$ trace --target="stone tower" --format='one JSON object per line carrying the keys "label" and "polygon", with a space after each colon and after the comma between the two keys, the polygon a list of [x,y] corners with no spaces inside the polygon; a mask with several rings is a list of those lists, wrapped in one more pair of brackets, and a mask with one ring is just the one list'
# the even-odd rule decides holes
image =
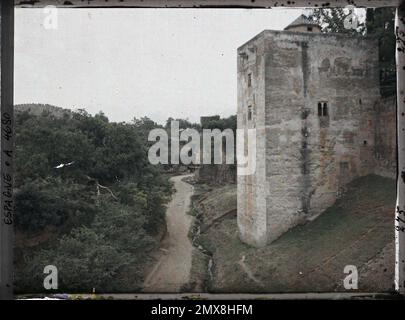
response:
{"label": "stone tower", "polygon": [[256,171],[253,175],[238,176],[238,224],[240,237],[244,242],[256,246],[263,246],[276,239],[287,230],[303,221],[314,218],[334,203],[350,181],[357,177],[375,172],[374,146],[375,142],[375,126],[374,115],[375,105],[380,98],[379,87],[378,45],[376,38],[320,33],[320,28],[302,15],[282,31],[263,31],[238,49],[238,128],[256,128]]}
{"label": "stone tower", "polygon": [[284,29],[285,31],[306,32],[320,33],[321,31],[321,27],[317,23],[310,19],[306,16],[302,14],[301,16],[300,16],[290,24]]}

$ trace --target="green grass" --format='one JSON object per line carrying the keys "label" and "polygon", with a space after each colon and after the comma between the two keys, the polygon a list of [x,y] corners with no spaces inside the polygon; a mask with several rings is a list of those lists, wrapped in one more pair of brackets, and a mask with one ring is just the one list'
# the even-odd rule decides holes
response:
{"label": "green grass", "polygon": [[[360,273],[359,291],[390,291],[392,286],[394,259],[393,250],[388,250],[383,260],[378,263],[378,268],[370,270],[366,267],[367,263],[377,258],[382,250],[393,245],[394,231],[394,213],[396,194],[396,185],[394,180],[371,175],[358,179],[350,184],[346,195],[312,222],[295,227],[268,246],[258,249],[243,244],[238,237],[235,218],[227,218],[213,225],[199,238],[199,242],[214,255],[214,277],[209,290],[216,292],[301,292],[344,291],[343,283],[345,265],[356,265]],[[223,193],[213,190],[208,198],[202,202],[204,208],[224,210],[222,204],[228,202],[221,199],[221,194],[232,195],[236,199],[236,186],[228,186],[227,192]],[[241,257],[245,255],[245,263],[257,281],[253,281],[240,266]],[[387,277],[387,272],[392,275]]]}

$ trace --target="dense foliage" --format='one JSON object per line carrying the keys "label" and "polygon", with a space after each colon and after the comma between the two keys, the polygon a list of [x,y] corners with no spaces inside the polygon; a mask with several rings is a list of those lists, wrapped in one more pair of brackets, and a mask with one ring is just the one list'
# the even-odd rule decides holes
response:
{"label": "dense foliage", "polygon": [[92,116],[83,111],[57,114],[47,111],[40,114],[25,111],[16,113],[15,194],[17,238],[16,258],[17,262],[16,285],[19,291],[43,291],[43,270],[46,265],[56,265],[59,273],[59,289],[63,291],[111,291],[136,290],[142,280],[144,266],[156,242],[156,238],[164,226],[165,203],[169,200],[172,188],[167,178],[158,167],[149,164],[147,156],[147,132],[157,125],[148,118],[136,119],[131,123],[111,123],[102,113]]}
{"label": "dense foliage", "polygon": [[347,21],[349,25],[355,26],[356,21],[352,20],[353,15],[352,11],[346,8],[333,8],[327,9],[323,8],[321,9],[314,9],[311,16],[313,20],[321,26],[322,32],[331,33],[336,33],[359,34],[363,34],[365,25],[364,22],[357,21],[357,28],[345,28],[345,21]]}

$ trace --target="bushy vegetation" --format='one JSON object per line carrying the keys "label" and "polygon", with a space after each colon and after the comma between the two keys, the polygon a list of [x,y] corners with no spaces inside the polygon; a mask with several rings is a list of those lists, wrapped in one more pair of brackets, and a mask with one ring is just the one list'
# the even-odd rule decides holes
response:
{"label": "bushy vegetation", "polygon": [[[147,156],[147,133],[157,124],[147,118],[136,119],[131,123],[111,123],[103,113],[92,116],[83,111],[57,114],[45,110],[41,115],[26,111],[16,113],[15,192],[17,241],[16,256],[16,291],[32,292],[43,291],[43,270],[46,265],[54,265],[59,269],[59,291],[89,291],[94,288],[98,291],[133,291],[138,289],[142,280],[145,263],[150,259],[151,250],[156,245],[157,237],[164,227],[165,206],[172,192],[172,186],[160,168],[149,164]],[[29,240],[41,238],[35,242]]]}
{"label": "bushy vegetation", "polygon": [[203,128],[201,129],[212,129],[210,130],[217,129],[223,130],[228,129],[232,129],[236,134],[237,122],[237,117],[236,115],[232,115],[226,118],[213,119],[205,122]]}

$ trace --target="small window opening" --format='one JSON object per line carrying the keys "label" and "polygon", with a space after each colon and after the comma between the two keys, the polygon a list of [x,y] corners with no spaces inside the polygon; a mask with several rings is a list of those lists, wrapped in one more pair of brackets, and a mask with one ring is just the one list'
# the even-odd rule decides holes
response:
{"label": "small window opening", "polygon": [[328,107],[326,102],[324,102],[323,105],[323,114],[321,115],[325,116],[328,116]]}
{"label": "small window opening", "polygon": [[359,99],[359,104],[362,105],[362,101],[363,100]]}
{"label": "small window opening", "polygon": [[252,106],[248,106],[248,119],[249,121],[252,120]]}
{"label": "small window opening", "polygon": [[364,145],[367,145],[367,141],[365,139],[363,142]]}
{"label": "small window opening", "polygon": [[319,102],[318,105],[318,116],[320,117],[324,117],[328,116],[328,107],[326,102],[322,102],[324,103]]}
{"label": "small window opening", "polygon": [[312,32],[313,31],[313,27],[307,27],[307,31]]}
{"label": "small window opening", "polygon": [[248,75],[248,87],[251,87],[252,83],[252,76],[250,72]]}

